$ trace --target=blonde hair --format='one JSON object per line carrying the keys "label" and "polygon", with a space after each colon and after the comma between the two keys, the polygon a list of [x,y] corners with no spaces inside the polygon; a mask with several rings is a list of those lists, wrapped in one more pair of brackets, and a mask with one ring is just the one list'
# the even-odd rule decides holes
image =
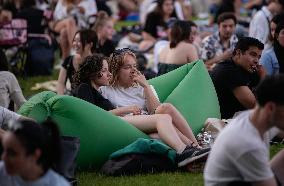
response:
{"label": "blonde hair", "polygon": [[133,57],[136,61],[136,56],[131,50],[127,48],[122,48],[124,49],[119,49],[114,51],[111,55],[108,60],[109,68],[110,71],[112,75],[112,80],[111,78],[110,84],[113,86],[117,86],[118,80],[118,73],[121,68],[124,64],[125,56],[129,55]]}
{"label": "blonde hair", "polygon": [[107,13],[104,11],[100,11],[97,13],[97,17],[94,25],[92,29],[97,32],[99,28],[104,26],[106,23],[106,22],[111,20],[111,16],[110,18]]}

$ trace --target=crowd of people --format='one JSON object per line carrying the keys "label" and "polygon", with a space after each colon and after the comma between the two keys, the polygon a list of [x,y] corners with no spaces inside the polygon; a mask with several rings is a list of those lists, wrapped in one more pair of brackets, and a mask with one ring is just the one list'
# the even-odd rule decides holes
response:
{"label": "crowd of people", "polygon": [[[116,1],[86,0],[54,0],[50,1],[30,0],[0,0],[0,25],[15,19],[26,19],[28,26],[28,36],[49,38],[53,42],[57,42],[60,53],[60,70],[56,88],[57,94],[74,96],[91,103],[119,117],[153,138],[161,140],[176,151],[176,162],[179,167],[183,167],[198,159],[208,157],[204,174],[205,185],[251,184],[262,185],[284,185],[284,154],[282,149],[269,164],[269,140],[276,135],[283,137],[284,122],[283,98],[284,78],[281,74],[284,70],[284,0],[218,0],[214,1],[180,0],[120,0]],[[8,185],[33,181],[38,185],[45,183],[52,185],[69,185],[64,179],[51,169],[57,159],[58,130],[51,120],[40,125],[31,119],[14,113],[26,101],[16,78],[9,70],[9,57],[6,48],[0,54],[0,136],[3,148],[2,161],[0,165],[0,184]],[[212,148],[202,147],[196,139],[189,124],[175,106],[169,103],[161,103],[153,86],[149,85],[147,80],[149,72],[153,77],[162,75],[199,59],[203,60],[214,85],[219,102],[222,119],[234,119],[220,134]],[[114,30],[115,22],[133,20],[139,24],[139,30],[131,30],[125,35]],[[46,130],[55,136],[51,140],[47,140]],[[205,16],[207,22],[199,21]],[[198,21],[192,21],[195,16]],[[70,82],[70,88],[66,82]]]}

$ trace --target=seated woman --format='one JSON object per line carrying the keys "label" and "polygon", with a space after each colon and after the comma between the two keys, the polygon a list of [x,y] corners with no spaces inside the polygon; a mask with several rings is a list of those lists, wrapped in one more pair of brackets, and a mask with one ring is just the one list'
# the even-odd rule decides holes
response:
{"label": "seated woman", "polygon": [[273,47],[264,52],[265,53],[261,56],[260,63],[264,68],[266,71],[268,75],[273,75],[284,72],[284,52],[283,54],[284,48],[284,23],[283,21],[277,24],[274,34],[273,43]]}
{"label": "seated woman", "polygon": [[91,30],[85,29],[87,30],[81,30],[77,32],[76,33],[73,39],[73,47],[75,51],[76,52],[74,56],[70,56],[65,59],[60,70],[59,76],[58,78],[57,85],[56,90],[57,88],[57,93],[61,95],[65,93],[66,89],[66,81],[69,80],[71,84],[73,83],[73,79],[72,77],[79,67],[79,64],[81,64],[83,59],[87,56],[92,54],[95,50],[97,43],[97,37],[95,32]]}
{"label": "seated woman", "polygon": [[10,186],[15,185],[35,185],[58,186],[68,186],[69,184],[64,178],[52,170],[52,166],[56,164],[59,160],[60,150],[59,132],[55,124],[51,121],[47,121],[41,124],[41,125],[31,120],[17,120],[9,123],[7,132],[4,133],[2,140],[3,149],[2,160],[0,163],[0,185]]}
{"label": "seated woman", "polygon": [[157,40],[157,39],[162,38],[167,36],[166,30],[167,30],[167,23],[171,17],[176,17],[176,14],[174,10],[174,1],[172,0],[157,0],[157,5],[155,9],[151,12],[147,14],[146,20],[142,34],[143,40],[140,44],[140,49],[143,50],[148,48],[153,45],[154,45]]}
{"label": "seated woman", "polygon": [[[121,75],[116,73],[112,82],[116,82],[114,86],[108,86],[112,76],[108,70],[108,65],[105,59],[97,55],[87,57],[84,63],[76,74],[74,78],[77,85],[75,96],[97,105],[119,116],[126,121],[133,125],[140,130],[148,134],[152,137],[158,137],[164,142],[177,151],[177,162],[180,167],[185,165],[197,159],[205,156],[209,153],[209,149],[201,149],[196,140],[187,122],[177,110],[174,106],[168,103],[164,104],[160,104],[157,98],[148,84],[145,78],[136,68],[136,61],[135,56],[131,51],[126,51],[119,55],[112,54],[111,66],[116,66],[117,61],[117,68],[123,67]],[[151,115],[147,115],[146,105],[151,113]],[[107,98],[102,97],[100,93],[101,91]],[[129,80],[127,87],[122,87]],[[124,58],[126,62],[124,63]]]}
{"label": "seated woman", "polygon": [[176,21],[170,31],[170,37],[169,35],[170,42],[167,47],[163,48],[159,56],[158,73],[160,75],[166,73],[179,67],[187,63],[189,63],[197,60],[198,58],[198,54],[196,49],[194,45],[192,44],[193,40],[191,34],[191,26],[190,22],[186,21]]}
{"label": "seated woman", "polygon": [[50,25],[51,29],[60,34],[60,45],[62,52],[62,59],[64,60],[70,53],[72,45],[72,40],[76,31],[79,29],[86,28],[86,21],[90,15],[93,15],[97,13],[97,9],[95,1],[89,0],[76,0],[78,1],[70,0],[58,0],[54,11],[54,16],[53,16],[55,21],[50,23]]}
{"label": "seated woman", "polygon": [[108,57],[112,54],[115,49],[115,45],[112,40],[114,33],[114,23],[111,17],[109,17],[105,11],[99,11],[94,25],[92,29],[95,31],[98,37],[98,44],[96,50],[97,53],[99,53],[103,54]]}

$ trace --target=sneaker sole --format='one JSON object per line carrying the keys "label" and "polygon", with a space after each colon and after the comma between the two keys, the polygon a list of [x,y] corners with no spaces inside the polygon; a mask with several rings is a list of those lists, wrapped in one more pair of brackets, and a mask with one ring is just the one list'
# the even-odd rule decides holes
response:
{"label": "sneaker sole", "polygon": [[186,159],[178,163],[178,167],[181,167],[186,165],[190,163],[203,157],[208,156],[209,152],[210,151],[207,152],[202,154],[198,156],[194,156],[196,157]]}

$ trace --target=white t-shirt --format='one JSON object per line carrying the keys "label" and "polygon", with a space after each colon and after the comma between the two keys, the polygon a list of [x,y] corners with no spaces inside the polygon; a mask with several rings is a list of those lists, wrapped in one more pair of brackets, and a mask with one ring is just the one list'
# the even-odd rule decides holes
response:
{"label": "white t-shirt", "polygon": [[20,117],[20,115],[5,108],[1,106],[0,107],[0,128],[2,128],[4,124],[7,124],[9,120],[18,120]]}
{"label": "white t-shirt", "polygon": [[268,10],[266,6],[264,6],[263,8],[256,13],[250,23],[249,30],[249,36],[252,37],[253,37],[259,40],[264,44],[265,44],[265,49],[267,48],[269,44],[268,43],[269,39],[268,41],[270,31],[270,27],[269,25],[271,20],[273,16],[271,12]]}
{"label": "white t-shirt", "polygon": [[70,184],[61,176],[52,170],[50,169],[47,171],[45,175],[35,181],[30,182],[24,181],[21,177],[17,176],[11,176],[7,174],[3,161],[1,161],[0,164],[0,185],[3,186],[70,186]]}
{"label": "white t-shirt", "polygon": [[[146,98],[144,92],[144,88],[141,86],[138,85],[127,88],[120,87],[104,86],[100,87],[100,91],[103,96],[104,97],[110,101],[116,108],[135,105],[140,107],[143,111],[141,112],[144,114],[148,114],[146,106]],[[156,97],[158,98],[157,94],[152,85],[151,88]]]}
{"label": "white t-shirt", "polygon": [[272,178],[274,175],[269,164],[269,141],[280,131],[276,128],[273,128],[266,132],[263,139],[261,137],[258,131],[250,121],[249,118],[250,111],[245,111],[234,119],[232,121],[218,136],[213,146],[207,161],[206,164],[204,173],[205,185],[209,186],[218,185],[225,185],[229,182],[236,181],[241,181],[250,182],[266,180]]}

